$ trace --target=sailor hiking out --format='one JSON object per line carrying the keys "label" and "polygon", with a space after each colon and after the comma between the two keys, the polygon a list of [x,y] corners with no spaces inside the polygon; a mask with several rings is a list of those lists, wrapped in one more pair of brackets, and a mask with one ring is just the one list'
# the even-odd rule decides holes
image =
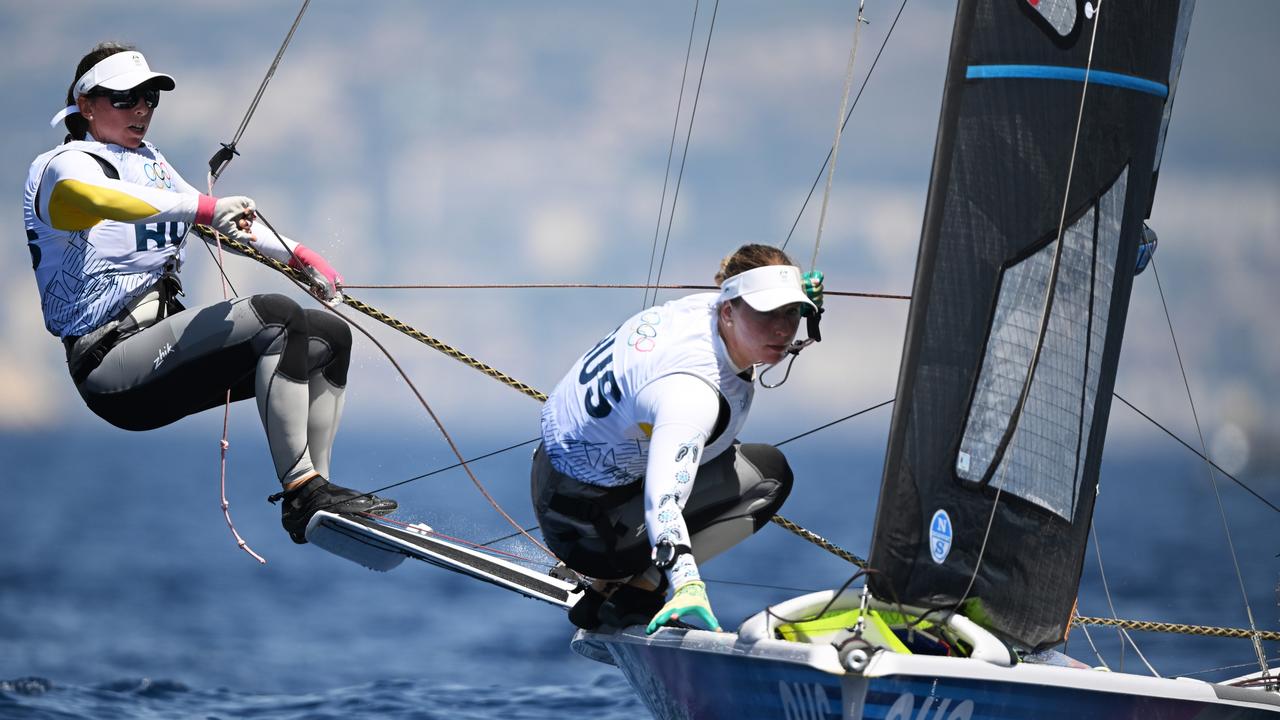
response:
{"label": "sailor hiking out", "polygon": [[755,533],[778,511],[790,492],[794,476],[783,454],[770,444],[741,444],[736,440],[751,408],[757,365],[776,365],[790,351],[802,316],[819,312],[822,300],[821,273],[802,274],[781,250],[767,245],[745,245],[724,260],[716,277],[721,292],[695,294],[648,309],[628,319],[578,359],[545,403],[541,419],[542,445],[535,451],[531,476],[534,508],[548,545],[568,567],[597,581],[569,614],[575,624],[586,629],[646,623],[648,632],[679,622],[719,630],[697,566]]}
{"label": "sailor hiking out", "polygon": [[130,430],[155,429],[232,399],[256,398],[284,501],[281,521],[295,543],[304,543],[307,521],[318,509],[385,514],[397,508],[395,502],[328,483],[331,448],[343,405],[351,347],[351,331],[341,319],[323,310],[305,310],[283,295],[256,295],[185,310],[177,298],[187,230],[191,224],[209,225],[225,235],[303,271],[314,280],[316,295],[329,302],[340,300],[341,277],[317,252],[276,234],[257,218],[255,202],[246,196],[214,198],[191,187],[145,137],[164,91],[176,88],[172,76],[151,71],[143,55],[129,46],[102,42],[80,60],[63,108],[50,123],[63,122],[69,133],[62,144],[36,158],[30,169],[24,193],[24,222],[46,327],[65,344],[70,374],[87,407],[113,425]]}

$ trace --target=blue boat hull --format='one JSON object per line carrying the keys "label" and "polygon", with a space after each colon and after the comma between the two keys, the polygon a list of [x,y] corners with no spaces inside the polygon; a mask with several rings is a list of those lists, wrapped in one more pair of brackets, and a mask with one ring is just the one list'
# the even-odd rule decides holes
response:
{"label": "blue boat hull", "polygon": [[580,634],[573,645],[585,655],[583,643],[593,646],[596,658],[616,663],[655,717],[667,719],[728,719],[779,718],[803,720],[868,718],[878,720],[1007,720],[1011,718],[1196,719],[1280,717],[1280,701],[1274,693],[1219,686],[1192,680],[1171,680],[1056,667],[997,668],[973,659],[890,656],[871,662],[865,673],[833,672],[797,658],[775,658],[727,635],[693,642],[682,631],[663,631],[655,640],[625,631],[611,635]]}

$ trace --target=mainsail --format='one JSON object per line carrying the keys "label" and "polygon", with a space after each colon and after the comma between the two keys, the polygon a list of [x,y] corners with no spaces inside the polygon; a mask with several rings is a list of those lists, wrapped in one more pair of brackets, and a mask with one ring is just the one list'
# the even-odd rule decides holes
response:
{"label": "mainsail", "polygon": [[1094,504],[1098,472],[1139,240],[1150,208],[1171,95],[1190,18],[1190,5],[1172,0],[961,0],[957,12],[911,308],[870,559],[872,591],[881,599],[937,608],[955,607],[1016,645],[1040,649],[1063,639],[1076,597]]}

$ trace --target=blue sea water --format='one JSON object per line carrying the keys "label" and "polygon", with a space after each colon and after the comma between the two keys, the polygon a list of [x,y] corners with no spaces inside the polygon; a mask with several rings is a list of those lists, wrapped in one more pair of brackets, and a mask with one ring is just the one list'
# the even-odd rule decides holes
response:
{"label": "blue sea water", "polygon": [[[294,546],[279,527],[278,510],[263,500],[274,489],[258,430],[247,420],[232,439],[228,494],[237,529],[269,562],[262,566],[235,547],[219,511],[217,434],[185,426],[136,435],[106,428],[0,435],[0,483],[6,500],[0,522],[0,718],[488,718],[637,717],[646,713],[617,670],[579,657],[567,648],[572,629],[560,610],[419,563],[377,574],[311,547]],[[1214,501],[1201,466],[1170,446],[1148,457],[1108,452],[1096,524],[1112,598],[1122,617],[1242,627],[1247,622]],[[836,430],[788,445],[799,483],[783,514],[856,553],[866,555],[880,474],[883,439]],[[705,566],[715,608],[726,627],[798,591],[840,586],[853,568],[771,525],[749,541]],[[387,491],[403,503],[401,517],[428,522],[441,531],[483,541],[510,533],[459,471],[450,471]],[[334,474],[356,487],[375,488],[450,464],[450,459],[395,434],[347,428],[339,439]],[[1221,488],[1258,626],[1277,628],[1275,514],[1228,484]],[[1219,669],[1198,677],[1219,678],[1246,673],[1253,653],[1247,642],[1134,634],[1144,653],[1163,675]],[[475,463],[476,472],[517,520],[532,524],[527,487],[528,447]],[[1080,613],[1109,615],[1093,552],[1085,564]],[[1121,651],[1114,631],[1090,632],[1106,663],[1135,672],[1141,667],[1132,650]],[[1077,629],[1067,651],[1094,665],[1101,662]],[[526,438],[475,438],[472,455]],[[1259,491],[1276,496],[1275,478],[1245,473]],[[507,543],[508,547],[534,557],[529,546]]]}

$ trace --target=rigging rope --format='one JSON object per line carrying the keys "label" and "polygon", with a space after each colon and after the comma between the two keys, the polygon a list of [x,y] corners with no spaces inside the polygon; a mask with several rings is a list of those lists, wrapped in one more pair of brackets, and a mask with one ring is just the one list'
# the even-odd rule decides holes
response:
{"label": "rigging rope", "polygon": [[[664,240],[662,253],[658,263],[655,283],[660,283],[674,218],[674,214],[682,183],[683,174],[686,163],[695,118],[699,102],[701,89],[708,61],[711,42],[718,13],[719,0],[716,0],[711,18],[698,81],[692,106],[681,161],[668,218],[666,235]],[[656,289],[653,294],[655,303],[657,294]]]}
{"label": "rigging rope", "polygon": [[236,147],[252,118],[269,82],[273,77],[284,54],[309,5],[310,0],[304,0],[298,13],[275,56],[239,126],[230,143],[223,143],[221,149],[209,160],[209,184],[211,189],[234,156],[239,154]]}
{"label": "rigging rope", "polygon": [[[343,289],[427,289],[431,290],[450,289],[641,289],[660,289],[717,291],[719,287],[710,285],[674,284],[645,284],[563,283],[519,283],[491,284],[344,284]],[[824,290],[824,296],[858,297],[863,298],[901,300],[910,301],[911,295],[846,291]]]}
{"label": "rigging rope", "polygon": [[[1256,632],[1256,625],[1232,537],[1213,468],[1207,464],[1206,468],[1222,522],[1236,577],[1244,604],[1250,629]],[[1198,417],[1193,396],[1174,330],[1170,314],[1160,281],[1158,271],[1152,256],[1151,265],[1177,359],[1199,439],[1203,458],[1208,456],[1207,447]],[[1261,670],[1267,675],[1268,669],[1265,653],[1256,634],[1253,638],[1253,644]]]}
{"label": "rigging rope", "polygon": [[[642,309],[647,308],[649,304],[648,298],[649,286],[652,281],[659,234],[662,226],[662,218],[668,186],[675,141],[678,130],[680,113],[682,108],[685,87],[700,2],[695,0],[693,16],[690,28],[689,37],[673,126],[669,147],[666,167],[664,171],[664,181],[649,263],[649,267],[645,285],[645,291],[642,302]],[[692,125],[692,117],[689,124]],[[654,293],[656,298],[656,287]]]}
{"label": "rigging rope", "polygon": [[809,270],[816,270],[818,256],[835,173],[850,91],[853,83],[855,62],[861,26],[866,23],[863,11],[865,0],[860,0],[855,25],[851,51],[848,61],[840,109],[838,113],[834,138],[829,157],[827,179],[818,220],[813,254]]}
{"label": "rigging rope", "polygon": [[[231,143],[224,143],[209,161],[210,172],[207,177],[207,193],[212,196],[214,187],[221,173],[230,162],[233,156],[239,154],[235,147],[242,136],[260,101],[311,1],[304,0],[298,14],[278,50]],[[266,564],[266,560],[249,546],[236,529],[229,512],[229,503],[226,496],[226,463],[229,446],[228,438],[231,392],[228,388],[224,402],[224,419],[222,436],[219,443],[220,453],[220,506],[226,523],[238,547],[262,564]],[[219,241],[216,252],[206,243],[205,248],[219,269],[224,299],[239,295],[224,268],[222,257],[222,246]],[[184,230],[176,245],[182,247],[194,226],[189,224]]]}
{"label": "rigging rope", "polygon": [[[523,529],[504,511],[470,469],[456,445],[438,417],[403,369],[386,348],[363,327],[347,318],[327,304],[322,303],[325,308],[366,336],[389,360],[428,413],[473,483],[493,508],[517,530]],[[504,378],[507,385],[518,388],[522,387],[536,393],[533,389],[437,340],[404,325],[407,330],[396,326],[404,324],[355,299],[344,296],[343,302],[417,339],[478,369],[487,369],[492,376]],[[263,255],[255,249],[226,237],[206,226],[195,226],[195,231],[203,237],[211,238],[283,273],[304,290],[310,290],[310,280],[302,271]],[[535,538],[526,534],[528,540],[553,558],[554,554]],[[276,231],[260,213],[259,218],[274,232]]]}
{"label": "rigging rope", "polygon": [[1073,624],[1083,626],[1087,625],[1106,626],[1132,630],[1226,638],[1250,639],[1256,641],[1280,641],[1280,631],[1260,631],[1252,628],[1248,629],[1185,624],[1097,617],[1077,616],[1072,618]]}
{"label": "rigging rope", "polygon": [[1167,434],[1194,454],[1201,460],[1248,492],[1265,505],[1274,511],[1280,512],[1280,508],[1244,482],[1222,468],[1205,455],[1196,449],[1149,415],[1138,408],[1117,393],[1113,393],[1113,397],[1118,399],[1153,425]]}
{"label": "rigging rope", "polygon": [[[893,33],[905,7],[907,0],[903,0],[893,21],[866,75],[852,104],[845,115],[841,129],[846,127],[887,44]],[[834,148],[831,148],[817,173],[799,212],[781,247],[785,250],[813,195],[833,155]]]}

